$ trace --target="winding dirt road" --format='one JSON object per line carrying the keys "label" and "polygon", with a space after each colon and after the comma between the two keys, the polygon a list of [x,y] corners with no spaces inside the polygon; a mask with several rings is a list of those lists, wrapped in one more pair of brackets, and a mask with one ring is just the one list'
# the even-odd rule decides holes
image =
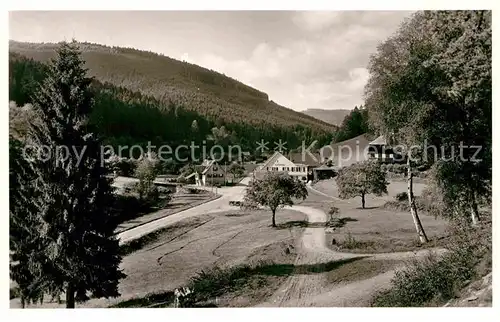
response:
{"label": "winding dirt road", "polygon": [[[316,307],[323,306],[333,307],[352,306],[368,306],[373,294],[389,286],[396,269],[390,271],[371,278],[342,285],[328,285],[324,274],[300,274],[292,275],[272,297],[258,306],[279,307],[303,307],[312,306]],[[433,252],[439,255],[446,251],[443,249],[432,249],[415,252],[402,252],[371,254],[358,254],[333,251],[326,246],[325,227],[311,228],[304,230],[295,265],[309,265],[347,260],[352,258],[367,257],[371,260],[401,260],[421,257]],[[305,206],[296,205],[289,208],[307,215],[309,223],[326,223],[327,215],[321,210]],[[318,192],[314,188],[309,191]],[[333,199],[337,198],[325,195]]]}

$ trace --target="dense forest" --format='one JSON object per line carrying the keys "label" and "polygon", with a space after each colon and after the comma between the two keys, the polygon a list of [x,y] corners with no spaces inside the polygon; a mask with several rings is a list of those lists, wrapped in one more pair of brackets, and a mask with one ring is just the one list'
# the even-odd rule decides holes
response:
{"label": "dense forest", "polygon": [[[96,105],[90,119],[106,144],[116,146],[147,145],[148,141],[153,145],[169,144],[174,149],[181,144],[190,145],[193,140],[198,145],[205,145],[209,149],[210,145],[218,144],[226,147],[230,145],[240,145],[243,151],[248,151],[253,157],[256,153],[256,142],[262,140],[271,142],[268,147],[273,148],[273,142],[281,140],[287,142],[287,148],[296,148],[301,146],[303,140],[308,144],[317,139],[319,146],[330,143],[335,128],[322,122],[267,101],[266,95],[235,81],[230,82],[233,93],[240,93],[238,99],[240,103],[231,105],[230,94],[218,105],[214,103],[220,96],[214,93],[199,95],[177,97],[167,90],[159,98],[160,84],[156,94],[141,89],[152,88],[146,79],[132,74],[121,82],[115,76],[101,77],[91,72],[96,70],[104,76],[103,67],[88,70],[95,77],[91,87],[95,94]],[[45,77],[47,68],[45,64],[11,51],[9,58],[9,98],[19,106],[31,103],[33,94]],[[262,105],[257,101],[255,106],[249,102],[245,105],[240,100],[245,97],[261,100]],[[122,49],[113,49],[122,52],[132,51],[137,54],[150,55],[154,54]],[[99,67],[105,66],[109,69],[115,68],[103,61]],[[213,73],[215,79],[220,81],[224,76]],[[30,47],[33,54],[37,54],[36,47]],[[83,58],[92,57],[83,52]],[[261,109],[263,113],[256,113],[257,108]],[[195,65],[194,70],[201,69]],[[209,97],[215,101],[205,100]],[[154,72],[151,79],[155,79]]]}
{"label": "dense forest", "polygon": [[349,114],[345,116],[339,128],[335,133],[333,138],[333,142],[338,143],[353,138],[362,134],[368,133],[373,134],[374,131],[369,127],[368,118],[368,111],[365,107],[361,106],[358,108],[357,106],[352,110],[351,110]]}

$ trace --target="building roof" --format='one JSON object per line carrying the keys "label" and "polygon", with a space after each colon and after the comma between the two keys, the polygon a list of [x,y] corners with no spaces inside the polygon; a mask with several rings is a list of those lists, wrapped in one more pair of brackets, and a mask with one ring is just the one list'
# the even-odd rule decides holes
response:
{"label": "building roof", "polygon": [[320,154],[316,153],[308,153],[297,152],[293,153],[289,153],[288,158],[291,161],[296,164],[301,164],[309,166],[320,166],[322,162]]}
{"label": "building roof", "polygon": [[206,159],[204,160],[203,161],[200,166],[205,167],[206,167],[213,163],[214,161],[215,160]]}
{"label": "building roof", "polygon": [[224,167],[221,167],[215,160],[211,160],[207,163],[209,164],[203,169],[204,170],[200,173],[204,174],[208,173],[212,168],[217,167],[218,169],[214,169],[213,171],[219,171],[219,170],[219,168],[222,172],[225,172]]}
{"label": "building roof", "polygon": [[283,156],[284,157],[281,153],[277,151],[267,160],[260,166],[260,169],[265,169],[270,164],[273,162],[275,162],[278,158]]}
{"label": "building roof", "polygon": [[385,137],[382,135],[378,137],[374,140],[369,143],[369,145],[387,145],[387,141]]}
{"label": "building roof", "polygon": [[365,133],[356,137],[340,142],[330,144],[320,148],[323,156],[323,161],[328,160],[332,160],[336,168],[348,166],[354,163],[361,162],[368,159],[368,153],[364,153],[366,148],[366,151],[370,141]]}
{"label": "building roof", "polygon": [[194,172],[189,175],[184,178],[187,179],[188,179],[196,175],[198,173]]}

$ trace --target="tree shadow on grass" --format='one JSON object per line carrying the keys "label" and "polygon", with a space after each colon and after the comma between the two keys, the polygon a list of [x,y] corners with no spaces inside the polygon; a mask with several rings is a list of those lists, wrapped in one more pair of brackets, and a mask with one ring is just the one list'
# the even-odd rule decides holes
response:
{"label": "tree shadow on grass", "polygon": [[129,300],[123,301],[117,304],[110,306],[112,308],[126,308],[151,307],[155,306],[156,307],[162,305],[168,305],[174,302],[175,296],[173,291],[165,291],[167,292],[156,293],[152,293],[140,298],[134,298]]}
{"label": "tree shadow on grass", "polygon": [[358,220],[354,218],[350,217],[344,217],[340,218],[336,218],[332,223],[331,221],[328,226],[336,228],[341,228],[345,226],[348,222],[357,222]]}
{"label": "tree shadow on grass", "polygon": [[241,213],[232,213],[224,215],[227,217],[239,217],[248,216],[249,214],[250,213],[243,212]]}
{"label": "tree shadow on grass", "polygon": [[266,264],[258,266],[254,268],[252,273],[255,274],[273,276],[284,276],[300,274],[315,274],[327,272],[334,270],[345,264],[360,260],[366,258],[366,256],[360,256],[352,258],[322,263],[301,265],[287,264]]}
{"label": "tree shadow on grass", "polygon": [[290,221],[283,223],[279,223],[275,229],[281,230],[282,229],[288,229],[293,227],[310,228],[323,228],[327,225],[323,222],[309,222],[304,220],[300,220],[298,221]]}
{"label": "tree shadow on grass", "polygon": [[354,218],[350,217],[343,217],[341,218],[337,218],[332,222],[309,222],[304,220],[296,221],[290,221],[283,223],[277,224],[277,227],[275,229],[279,230],[284,229],[288,229],[293,227],[308,228],[319,228],[332,227],[340,228],[344,226],[349,222],[357,222],[358,220]]}
{"label": "tree shadow on grass", "polygon": [[359,220],[351,217],[343,217],[338,219],[340,220],[338,221],[344,222],[342,223],[352,222],[356,222]]}

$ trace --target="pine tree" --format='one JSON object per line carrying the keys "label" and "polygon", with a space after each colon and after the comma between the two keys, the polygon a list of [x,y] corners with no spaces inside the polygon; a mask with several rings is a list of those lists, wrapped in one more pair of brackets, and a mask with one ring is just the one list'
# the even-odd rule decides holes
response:
{"label": "pine tree", "polygon": [[9,138],[9,199],[10,235],[9,242],[11,258],[10,265],[10,275],[12,280],[16,281],[20,293],[21,301],[23,307],[28,303],[41,300],[43,296],[40,283],[44,279],[41,279],[41,272],[37,263],[42,263],[44,242],[39,233],[42,228],[40,219],[36,216],[37,212],[35,190],[31,183],[34,178],[34,172],[27,160],[23,158],[23,143],[11,135]]}
{"label": "pine tree", "polygon": [[74,308],[76,302],[88,301],[90,294],[94,297],[118,297],[118,281],[125,276],[118,268],[120,261],[118,240],[114,236],[115,227],[111,218],[111,208],[113,197],[109,180],[106,176],[100,142],[93,133],[88,123],[88,118],[93,106],[93,97],[89,87],[92,79],[88,78],[76,44],[63,43],[57,51],[57,57],[51,62],[47,76],[34,98],[34,109],[40,121],[33,125],[29,137],[29,143],[39,149],[33,149],[33,166],[35,173],[37,193],[41,202],[37,204],[38,215],[43,227],[38,233],[43,241],[43,261],[33,266],[39,267],[43,281],[41,285],[42,291],[56,296],[66,293],[66,308]]}

